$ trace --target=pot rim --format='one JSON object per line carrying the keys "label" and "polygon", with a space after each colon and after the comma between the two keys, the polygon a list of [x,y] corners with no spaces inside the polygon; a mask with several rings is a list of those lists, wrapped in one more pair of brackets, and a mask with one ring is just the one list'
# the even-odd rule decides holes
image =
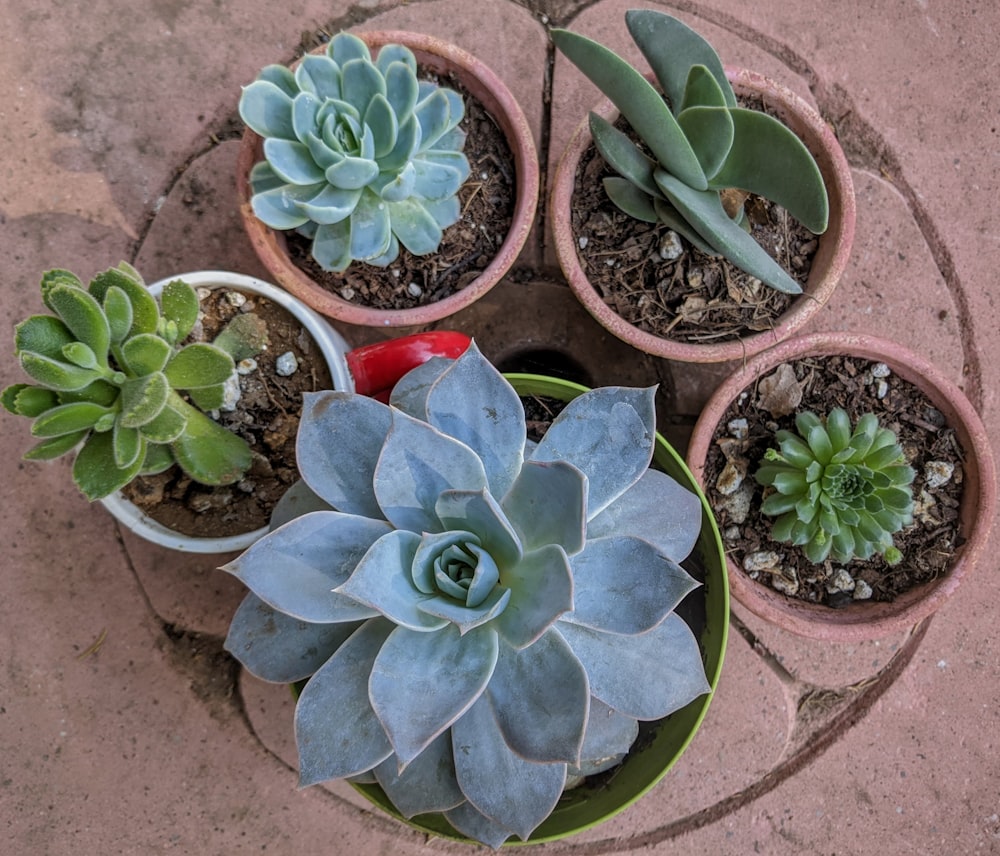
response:
{"label": "pot rim", "polygon": [[[237,159],[237,187],[240,215],[249,238],[261,261],[280,285],[323,314],[344,322],[366,326],[389,327],[418,326],[441,320],[468,306],[492,288],[514,264],[532,229],[539,195],[540,171],[533,136],[526,117],[515,97],[497,74],[475,56],[453,44],[429,35],[399,30],[354,32],[375,50],[390,43],[403,44],[414,52],[419,62],[439,73],[456,71],[471,94],[482,103],[503,132],[514,159],[517,193],[511,224],[500,248],[477,278],[462,289],[439,301],[407,309],[378,309],[352,303],[323,288],[292,263],[284,249],[284,234],[266,226],[252,213],[249,170],[261,158],[262,138],[248,128],[244,132]],[[312,53],[326,50],[323,44]]]}
{"label": "pot rim", "polygon": [[780,364],[805,357],[845,354],[886,363],[893,372],[926,395],[955,431],[966,455],[960,512],[965,543],[958,547],[951,567],[946,575],[913,588],[891,602],[854,602],[841,611],[791,598],[752,580],[727,557],[730,589],[738,602],[758,616],[800,636],[835,642],[863,641],[906,630],[936,612],[974,568],[985,551],[996,510],[997,490],[994,458],[987,431],[979,415],[964,393],[931,362],[896,342],[860,333],[832,332],[794,337],[754,357],[728,377],[715,391],[698,417],[687,453],[687,463],[703,489],[705,461],[716,427],[731,402],[745,389]]}
{"label": "pot rim", "polygon": [[[354,386],[345,357],[349,347],[346,341],[325,319],[301,301],[271,284],[251,276],[225,271],[208,270],[183,273],[161,279],[149,285],[148,290],[156,297],[170,281],[182,279],[193,287],[229,287],[261,295],[283,307],[299,320],[310,334],[320,349],[330,370],[334,389],[352,391]],[[223,553],[244,550],[269,531],[267,526],[244,533],[229,536],[211,537],[189,536],[166,527],[146,514],[137,506],[127,499],[120,490],[98,501],[120,522],[137,535],[157,545],[184,552],[203,554]]]}
{"label": "pot rim", "polygon": [[[825,181],[830,202],[831,217],[827,231],[818,237],[819,245],[804,292],[794,300],[772,329],[725,342],[689,343],[653,335],[630,323],[607,305],[590,282],[581,263],[569,218],[578,162],[591,143],[588,117],[581,120],[558,163],[549,202],[556,254],[564,274],[575,294],[594,318],[617,337],[653,356],[684,362],[707,363],[746,359],[793,335],[822,308],[832,294],[848,262],[855,232],[856,204],[850,167],[840,144],[823,118],[803,99],[787,87],[760,74],[744,69],[727,66],[726,75],[737,91],[758,94],[803,141],[816,160]],[[592,111],[612,122],[619,114],[609,98],[602,99]]]}

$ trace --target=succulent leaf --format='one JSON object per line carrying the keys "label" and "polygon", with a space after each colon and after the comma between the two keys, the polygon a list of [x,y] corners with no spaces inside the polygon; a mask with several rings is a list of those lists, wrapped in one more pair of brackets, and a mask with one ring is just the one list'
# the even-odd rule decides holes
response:
{"label": "succulent leaf", "polygon": [[31,432],[33,436],[47,438],[62,436],[68,434],[75,434],[93,428],[100,418],[111,411],[97,404],[82,401],[52,406],[40,414],[33,422]]}
{"label": "succulent leaf", "polygon": [[398,757],[391,755],[374,769],[377,781],[398,810],[407,818],[430,812],[442,812],[456,807],[465,801],[465,796],[459,787],[455,776],[451,737],[450,732],[445,732],[430,743],[427,748],[401,771]]}
{"label": "succulent leaf", "polygon": [[[551,544],[559,545],[568,555],[574,555],[583,549],[586,537],[586,507],[588,484],[586,476],[575,466],[564,461],[547,462],[531,460],[524,463],[501,503],[526,552]],[[560,503],[551,502],[551,496],[560,496]]]}
{"label": "succulent leaf", "polygon": [[74,482],[87,498],[92,501],[108,495],[128,484],[141,470],[143,461],[141,456],[127,467],[119,467],[116,462],[112,432],[96,433],[92,432],[80,448],[74,461],[72,471]]}

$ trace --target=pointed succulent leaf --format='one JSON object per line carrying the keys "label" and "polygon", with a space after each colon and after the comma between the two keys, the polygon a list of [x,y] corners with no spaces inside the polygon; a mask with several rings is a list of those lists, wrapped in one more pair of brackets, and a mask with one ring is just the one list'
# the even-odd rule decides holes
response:
{"label": "pointed succulent leaf", "polygon": [[386,156],[394,148],[398,132],[398,123],[396,114],[386,96],[382,94],[376,94],[370,102],[363,116],[363,124],[371,129],[373,140],[373,156],[377,158]]}
{"label": "pointed succulent leaf", "polygon": [[395,530],[387,533],[373,543],[348,578],[335,589],[336,593],[350,598],[384,615],[397,625],[421,632],[440,630],[448,622],[418,610],[418,605],[429,596],[417,590],[413,582],[411,570],[421,538],[417,533]]}
{"label": "pointed succulent leaf", "polygon": [[452,728],[452,739],[457,781],[470,803],[482,814],[526,840],[537,825],[549,815],[562,794],[566,778],[566,765],[562,763],[536,763],[518,756],[506,743],[489,698],[484,694]]}
{"label": "pointed succulent leaf", "polygon": [[627,637],[598,631],[561,621],[557,628],[587,670],[592,694],[619,712],[639,720],[660,719],[710,690],[701,662],[701,653],[696,639],[684,620],[672,613],[659,625],[646,633]]}
{"label": "pointed succulent leaf", "polygon": [[46,307],[53,311],[54,307],[49,304],[48,299],[48,295],[51,290],[57,286],[83,288],[84,286],[81,280],[73,272],[63,269],[52,269],[43,273],[40,282],[40,289],[43,301]]}
{"label": "pointed succulent leaf", "polygon": [[358,622],[334,623],[309,623],[280,612],[250,592],[245,597],[233,617],[225,643],[225,649],[238,659],[242,665],[258,678],[275,683],[290,683],[311,677],[362,624]]}
{"label": "pointed succulent leaf", "polygon": [[587,524],[587,538],[592,539],[616,535],[627,535],[644,539],[653,545],[665,556],[679,563],[689,555],[695,544],[701,531],[703,510],[699,497],[663,472],[650,469],[645,472],[635,484]]}
{"label": "pointed succulent leaf", "polygon": [[651,462],[655,432],[654,387],[644,388],[606,387],[583,394],[570,402],[554,421],[531,456],[531,460],[544,461],[565,460],[580,469],[588,478],[588,514],[593,517],[621,495],[642,476]]}
{"label": "pointed succulent leaf", "polygon": [[249,447],[244,439],[227,430],[174,394],[170,400],[171,407],[181,412],[186,420],[185,432],[171,444],[171,450],[178,464],[184,472],[199,483],[211,485],[231,484],[241,479],[252,463],[252,457]]}
{"label": "pointed succulent leaf", "polygon": [[242,119],[253,131],[263,137],[295,140],[295,131],[292,119],[292,97],[276,84],[267,80],[258,80],[243,88],[239,103],[239,112]]}
{"label": "pointed succulent leaf", "polygon": [[392,413],[392,426],[383,446],[374,475],[374,491],[384,515],[396,528],[419,532],[437,532],[442,529],[435,510],[437,499],[444,491],[453,489],[477,491],[487,487],[487,475],[479,456],[468,446],[423,422],[397,411]]}
{"label": "pointed succulent leaf", "polygon": [[316,163],[308,145],[299,142],[270,137],[264,141],[264,154],[274,173],[283,180],[296,186],[311,186],[324,181],[326,177],[326,171]]}
{"label": "pointed succulent leaf", "polygon": [[410,197],[401,201],[387,201],[392,230],[399,242],[415,255],[422,256],[435,252],[440,245],[443,230],[419,199]]}
{"label": "pointed succulent leaf", "polygon": [[460,185],[469,178],[471,171],[469,162],[465,154],[459,151],[446,150],[434,148],[420,153],[417,160],[438,166],[446,166],[456,171],[459,175]]}
{"label": "pointed succulent leaf", "polygon": [[297,91],[297,87],[293,73],[287,67],[277,64],[270,64],[262,69],[258,77],[263,80],[269,81],[291,96]]}
{"label": "pointed succulent leaf", "polygon": [[439,200],[422,200],[423,207],[435,220],[440,228],[444,229],[458,222],[461,216],[461,204],[458,195]]}
{"label": "pointed succulent leaf", "polygon": [[514,389],[472,343],[463,354],[444,371],[429,391],[427,399],[428,422],[443,433],[459,441],[475,452],[485,469],[491,494],[502,497],[513,483],[522,465],[526,432],[523,408]]}
{"label": "pointed succulent leaf", "polygon": [[226,389],[224,384],[219,384],[214,386],[187,390],[185,395],[195,407],[206,413],[219,409],[226,401]]}
{"label": "pointed succulent leaf", "polygon": [[335,187],[347,190],[356,190],[364,187],[375,179],[379,172],[379,165],[373,161],[358,157],[349,156],[325,170],[325,177],[328,182]]}
{"label": "pointed succulent leaf", "polygon": [[527,760],[544,763],[564,762],[572,764],[578,762],[588,717],[589,687],[586,672],[561,635],[550,628],[534,645],[518,650],[502,642],[496,667],[487,691],[500,730],[508,747],[519,756]]}
{"label": "pointed succulent leaf", "polygon": [[[413,193],[416,177],[416,171],[413,163],[407,163],[402,170],[395,172],[382,172],[372,185],[372,189],[376,191],[381,198],[387,202],[400,202],[408,199]],[[394,230],[396,227],[397,214],[391,211]]]}
{"label": "pointed succulent leaf", "polygon": [[427,422],[427,412],[426,403],[428,394],[434,383],[453,361],[449,359],[435,356],[406,373],[393,387],[390,397],[390,405],[417,419]]}
{"label": "pointed succulent leaf", "polygon": [[510,599],[511,590],[498,587],[493,589],[485,599],[473,607],[465,605],[445,595],[437,595],[420,602],[418,609],[430,616],[443,620],[454,626],[462,635],[491,621],[504,611]]}
{"label": "pointed succulent leaf", "polygon": [[123,343],[121,352],[127,371],[136,377],[157,373],[163,370],[172,354],[172,349],[169,343],[158,335],[152,334],[139,334],[128,339]]}
{"label": "pointed succulent leaf", "polygon": [[356,58],[341,64],[341,76],[342,96],[343,100],[351,104],[358,111],[359,115],[364,116],[372,99],[377,95],[386,96],[386,84],[382,75],[374,64],[367,59]]}
{"label": "pointed succulent leaf", "polygon": [[703,190],[707,188],[707,180],[696,155],[662,97],[643,75],[612,51],[585,37],[567,30],[553,29],[551,35],[556,45],[617,107],[663,168],[694,189]]}
{"label": "pointed succulent leaf", "polygon": [[340,66],[328,56],[320,54],[306,54],[294,71],[294,81],[296,89],[313,96],[320,102],[326,99],[342,99]]}
{"label": "pointed succulent leaf", "polygon": [[495,821],[487,817],[470,803],[466,801],[456,807],[444,812],[444,816],[457,831],[469,838],[497,850],[506,842],[513,832]]}
{"label": "pointed succulent leaf", "polygon": [[[427,633],[397,627],[384,643],[374,663],[369,682],[370,700],[401,763],[407,764],[419,755],[432,741],[455,723],[481,695],[493,673],[498,654],[497,632],[488,626],[478,627],[461,636],[456,627],[448,626],[439,631]],[[422,703],[415,707],[405,700],[420,698]]]}
{"label": "pointed succulent leaf", "polygon": [[156,417],[142,426],[138,429],[145,438],[153,443],[166,444],[173,443],[182,435],[187,425],[187,419],[182,413],[171,407],[168,403]]}
{"label": "pointed succulent leaf", "polygon": [[56,406],[61,402],[53,390],[26,384],[20,383],[6,387],[0,396],[0,404],[11,413],[33,418]]}
{"label": "pointed succulent leaf", "polygon": [[152,420],[165,407],[171,386],[163,372],[156,372],[151,374],[128,380],[121,387],[121,415],[119,420],[124,427],[137,428]]}
{"label": "pointed succulent leaf", "polygon": [[777,290],[791,294],[801,293],[802,289],[761,246],[726,213],[717,192],[702,192],[693,190],[673,176],[661,169],[656,171],[654,176],[660,188],[680,213],[716,251],[744,270]]}
{"label": "pointed succulent leaf", "polygon": [[573,608],[573,581],[568,559],[562,548],[556,545],[548,545],[526,554],[519,564],[505,570],[503,583],[511,589],[511,600],[497,621],[497,627],[506,642],[519,650],[536,642],[559,617]]}
{"label": "pointed succulent leaf", "polygon": [[311,252],[318,264],[325,270],[340,272],[346,269],[353,259],[351,252],[351,231],[349,218],[330,224],[320,225],[316,231]]}
{"label": "pointed succulent leaf", "polygon": [[651,9],[626,11],[626,24],[630,34],[656,76],[668,99],[676,112],[680,111],[689,78],[689,70],[696,66],[704,66],[713,76],[724,95],[726,106],[736,107],[736,99],[725,73],[722,63],[715,50],[703,37],[675,18]]}
{"label": "pointed succulent leaf", "polygon": [[395,146],[388,154],[378,159],[378,168],[383,171],[395,171],[400,170],[414,158],[421,144],[421,131],[420,124],[416,116],[411,114],[408,118],[400,122]]}
{"label": "pointed succulent leaf", "polygon": [[372,259],[385,253],[391,242],[392,235],[389,211],[386,204],[367,188],[362,193],[350,219],[350,253],[353,258],[361,260]]}
{"label": "pointed succulent leaf", "polygon": [[658,221],[679,234],[700,251],[711,257],[716,257],[720,254],[700,236],[682,216],[678,210],[668,201],[658,198],[653,198],[653,205]]}
{"label": "pointed succulent leaf", "polygon": [[436,89],[431,95],[418,102],[414,109],[414,113],[420,125],[421,135],[421,150],[426,150],[432,147],[442,135],[448,131],[454,124],[451,120],[451,102],[444,90]]}
{"label": "pointed succulent leaf", "polygon": [[373,666],[393,626],[383,619],[374,619],[365,623],[339,647],[333,655],[311,678],[300,695],[295,711],[295,733],[299,756],[300,785],[304,786],[335,778],[342,778],[362,773],[375,767],[391,754],[392,748],[369,700],[368,683]]}
{"label": "pointed succulent leaf", "polygon": [[60,391],[58,396],[60,403],[69,403],[75,401],[88,401],[110,407],[119,399],[119,387],[103,378],[99,378],[81,389],[70,391]]}
{"label": "pointed succulent leaf", "polygon": [[680,112],[677,116],[677,120],[696,154],[706,176],[710,179],[717,173],[725,162],[733,146],[734,134],[734,122],[727,107],[693,106]]}
{"label": "pointed succulent leaf", "polygon": [[31,353],[61,361],[64,346],[75,341],[75,337],[60,319],[50,315],[34,315],[17,324],[15,328],[15,348],[17,354]]}
{"label": "pointed succulent leaf", "polygon": [[[583,549],[586,535],[586,518],[587,478],[578,468],[564,461],[545,462],[532,460],[524,463],[510,489],[501,501],[501,505],[527,552],[549,544],[560,545],[570,557]],[[553,502],[551,497],[559,497],[559,502]]]}
{"label": "pointed succulent leaf", "polygon": [[132,315],[132,324],[128,335],[157,332],[160,315],[158,304],[146,287],[142,279],[132,267],[122,263],[117,267],[109,269],[96,275],[89,284],[88,291],[100,302],[104,301],[110,289],[117,288],[125,292],[131,305]]}
{"label": "pointed succulent leaf", "polygon": [[446,198],[455,194],[461,186],[463,180],[462,173],[454,167],[446,164],[435,163],[423,158],[418,158],[413,163],[415,171],[414,192],[419,197],[430,200]]}
{"label": "pointed succulent leaf", "polygon": [[73,464],[73,481],[89,500],[93,501],[107,496],[123,487],[135,478],[141,470],[142,462],[141,457],[126,468],[121,468],[115,465],[112,432],[91,433],[78,452]]}
{"label": "pointed succulent leaf", "polygon": [[49,290],[47,297],[48,304],[61,319],[75,339],[88,346],[95,355],[99,364],[106,368],[110,341],[110,330],[107,319],[98,300],[82,288],[73,286],[59,285]]}
{"label": "pointed succulent leaf", "polygon": [[618,177],[613,176],[604,178],[602,183],[608,197],[617,207],[627,215],[643,222],[652,223],[658,223],[659,219],[653,198],[630,181]]}
{"label": "pointed succulent leaf", "polygon": [[595,762],[601,762],[610,759],[617,761],[627,753],[638,735],[638,721],[619,713],[598,699],[591,697],[587,725],[580,754],[584,763],[593,766]]}
{"label": "pointed succulent leaf", "polygon": [[562,621],[586,626],[603,632],[634,635],[649,630],[661,622],[697,584],[679,565],[663,556],[650,543],[631,536],[610,536],[589,540],[583,551],[571,559],[574,584],[574,610],[562,616]]}
{"label": "pointed succulent leaf", "polygon": [[662,196],[653,178],[653,174],[656,164],[624,133],[607,120],[592,111],[589,118],[589,125],[595,146],[608,165],[622,177],[649,196]]}
{"label": "pointed succulent leaf", "polygon": [[78,433],[93,428],[100,418],[111,411],[107,408],[94,403],[82,401],[59,405],[47,410],[36,418],[32,425],[31,432],[33,436],[46,438]]}
{"label": "pointed succulent leaf", "polygon": [[305,393],[296,450],[302,477],[317,495],[338,510],[377,519],[383,516],[372,486],[382,445],[389,431],[391,421],[390,408],[373,399],[340,392]]}
{"label": "pointed succulent leaf", "polygon": [[[283,613],[303,621],[318,623],[333,623],[362,620],[372,617],[378,612],[332,590],[347,580],[369,548],[390,531],[386,523],[332,511],[316,511],[293,519],[253,545],[237,559],[222,568],[237,577],[260,598]],[[273,567],[282,567],[281,575],[271,573]]]}
{"label": "pointed succulent leaf", "polygon": [[727,95],[712,72],[705,65],[695,65],[690,67],[683,97],[675,113],[678,115],[688,108],[697,106],[727,108],[731,106],[727,101]]}
{"label": "pointed succulent leaf", "polygon": [[90,434],[89,429],[75,433],[46,439],[36,444],[23,455],[24,460],[44,461],[54,459],[72,450]]}
{"label": "pointed succulent leaf", "polygon": [[66,361],[82,368],[93,369],[98,368],[98,361],[96,356],[91,348],[82,342],[71,342],[63,347],[62,352],[62,356]]}
{"label": "pointed succulent leaf", "polygon": [[41,385],[57,391],[73,391],[82,389],[101,378],[97,369],[88,369],[30,352],[21,352],[20,357],[21,366],[30,377]]}
{"label": "pointed succulent leaf", "polygon": [[167,364],[163,371],[173,389],[191,389],[216,385],[225,382],[232,374],[235,369],[233,359],[224,351],[207,343],[193,343],[176,352]]}
{"label": "pointed succulent leaf", "polygon": [[137,463],[142,464],[145,456],[146,440],[138,429],[123,427],[120,421],[115,421],[112,432],[112,445],[115,464],[118,468],[127,469]]}
{"label": "pointed succulent leaf", "polygon": [[342,67],[347,62],[353,59],[362,59],[367,60],[371,59],[370,51],[365,42],[359,37],[347,32],[340,32],[331,39],[327,47],[327,55],[333,59]]}
{"label": "pointed succulent leaf", "polygon": [[814,159],[800,139],[788,128],[772,116],[758,111],[737,108],[729,111],[734,124],[734,141],[728,157],[710,181],[710,188],[736,187],[757,194],[782,206],[808,229],[817,234],[825,232],[828,224],[829,204],[824,180]]}
{"label": "pointed succulent leaf", "polygon": [[[418,83],[414,72],[406,62],[392,62],[383,68],[386,82],[386,97],[400,124],[412,116],[418,97]],[[380,65],[382,57],[387,51],[383,48],[379,56]]]}
{"label": "pointed succulent leaf", "polygon": [[360,189],[348,190],[327,185],[323,185],[323,189],[315,196],[306,201],[297,202],[297,209],[316,223],[322,225],[331,225],[345,220],[353,212],[362,193]]}
{"label": "pointed succulent leaf", "polygon": [[176,341],[181,341],[187,337],[196,324],[200,307],[197,293],[189,284],[179,279],[167,283],[163,288],[160,298],[162,317],[176,325],[177,335]]}
{"label": "pointed succulent leaf", "polygon": [[374,772],[379,785],[404,817],[411,818],[416,815],[431,812],[441,812],[454,808],[464,802],[465,798],[456,781],[450,732],[445,732],[430,743],[426,749],[400,772],[398,758],[392,755],[376,767]]}
{"label": "pointed succulent leaf", "polygon": [[253,211],[256,217],[271,228],[281,230],[295,229],[309,221],[309,217],[300,207],[299,202],[305,202],[319,194],[325,185],[320,184],[303,187],[295,187],[283,184],[276,188],[255,193],[251,200]]}

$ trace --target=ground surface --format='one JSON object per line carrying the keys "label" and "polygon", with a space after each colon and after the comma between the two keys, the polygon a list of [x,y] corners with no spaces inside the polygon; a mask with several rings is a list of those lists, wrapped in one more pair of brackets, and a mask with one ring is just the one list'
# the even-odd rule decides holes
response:
{"label": "ground surface", "polygon": [[[285,692],[239,676],[220,654],[219,641],[243,592],[207,558],[180,557],[121,534],[103,508],[88,505],[69,483],[67,462],[23,465],[17,457],[30,442],[26,421],[3,416],[7,445],[0,484],[7,547],[0,586],[0,827],[9,852],[21,854],[458,853],[468,848],[431,841],[371,812],[347,789],[296,791]],[[263,274],[240,229],[234,203],[235,107],[240,90],[264,64],[294,59],[305,34],[344,27],[423,30],[475,52],[506,80],[525,110],[547,172],[598,93],[546,48],[546,24],[569,26],[627,52],[622,0],[533,2],[440,0],[207,4],[168,0],[94,0],[83,15],[55,3],[0,2],[5,44],[0,57],[0,142],[5,150],[0,177],[0,314],[11,323],[39,310],[37,280],[44,269],[65,266],[85,277],[127,258],[152,279],[204,267]],[[822,646],[772,629],[736,608],[722,681],[705,723],[680,763],[653,793],[611,822],[545,852],[695,854],[1000,853],[999,632],[992,607],[1000,595],[996,560],[990,557],[933,620],[905,634],[859,645]],[[936,362],[972,399],[988,425],[1000,422],[1000,310],[994,298],[1000,248],[993,212],[998,192],[998,107],[992,94],[1000,11],[987,3],[890,0],[880,3],[685,1],[663,4],[711,38],[726,62],[777,77],[819,108],[841,136],[854,170],[859,232],[845,279],[809,329],[848,329],[892,336]],[[544,341],[574,352],[595,383],[663,381],[668,432],[677,443],[726,367],[690,369],[637,356],[592,324],[562,285],[547,235],[543,209],[517,273],[458,321],[495,357]],[[11,352],[0,354],[3,382],[19,379]],[[344,330],[355,344],[386,334]]]}

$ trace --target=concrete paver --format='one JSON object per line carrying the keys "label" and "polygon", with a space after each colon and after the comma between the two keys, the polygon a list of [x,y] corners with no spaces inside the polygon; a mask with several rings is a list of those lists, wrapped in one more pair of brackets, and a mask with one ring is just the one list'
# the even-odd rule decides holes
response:
{"label": "concrete paver", "polygon": [[[468,847],[428,840],[373,811],[344,785],[296,791],[288,696],[249,678],[234,684],[218,645],[241,589],[208,558],[179,556],[119,534],[109,515],[74,492],[65,460],[42,466],[17,460],[30,441],[26,421],[3,415],[10,453],[0,464],[7,553],[0,590],[0,747],[0,822],[12,853],[395,853],[470,852]],[[5,149],[0,190],[1,315],[11,323],[39,310],[37,279],[45,268],[67,267],[86,277],[122,259],[136,260],[149,279],[206,266],[263,275],[242,234],[235,211],[233,118],[239,91],[264,64],[297,56],[304,35],[323,27],[407,28],[432,32],[476,53],[503,77],[524,107],[544,164],[550,167],[597,92],[556,56],[549,93],[544,18],[626,50],[625,0],[590,2],[420,0],[277,4],[244,0],[235,11],[218,5],[94,0],[82,16],[57,4],[0,2],[6,49],[0,53],[0,142]],[[554,853],[887,854],[1000,852],[997,688],[1000,684],[1000,636],[991,607],[1000,597],[996,560],[988,560],[918,635],[847,647],[803,642],[737,611],[749,635],[733,630],[718,696],[692,746],[660,787],[630,810],[581,837],[544,848]],[[725,61],[773,75],[817,105],[845,141],[858,195],[858,238],[845,280],[810,329],[846,328],[890,335],[931,358],[967,391],[990,426],[1000,418],[1000,309],[993,295],[1000,245],[992,214],[1000,186],[997,106],[991,97],[1000,11],[988,4],[886,0],[880,4],[709,0],[705,3],[643,4],[675,12],[714,41]],[[665,380],[681,417],[692,417],[724,369],[692,369],[637,357],[628,371]],[[531,277],[559,278],[541,228],[519,261],[524,281],[497,287],[513,300]],[[485,306],[468,318],[503,345],[495,309]],[[821,711],[802,712],[803,691],[836,690]],[[20,377],[11,352],[0,352],[4,383]],[[347,330],[357,344],[384,334]]]}

